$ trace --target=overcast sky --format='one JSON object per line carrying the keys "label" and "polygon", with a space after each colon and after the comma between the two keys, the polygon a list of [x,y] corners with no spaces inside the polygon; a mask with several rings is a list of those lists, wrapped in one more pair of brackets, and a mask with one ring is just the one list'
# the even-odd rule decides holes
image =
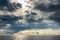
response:
{"label": "overcast sky", "polygon": [[[26,1],[23,0],[22,2],[22,0],[19,2],[18,3],[14,2],[12,3],[8,0],[0,0],[0,14],[2,15],[0,18],[0,31],[3,33],[12,33],[17,32],[22,30],[33,29],[49,29],[47,28],[52,29],[58,29],[59,28],[60,30],[60,0],[41,0],[43,1],[39,0],[34,1],[36,0],[29,1],[25,0]],[[14,12],[17,10],[21,10],[23,11],[18,13],[19,15],[19,13],[24,15],[22,16],[18,16],[14,15],[12,18],[12,15],[8,16],[10,13],[11,14],[15,14],[16,13],[17,15],[17,12]],[[5,15],[6,14],[7,16],[2,16]],[[3,18],[6,17],[6,19]],[[11,32],[11,30],[12,30],[12,31]],[[8,14],[8,15],[7,15],[7,14]]]}

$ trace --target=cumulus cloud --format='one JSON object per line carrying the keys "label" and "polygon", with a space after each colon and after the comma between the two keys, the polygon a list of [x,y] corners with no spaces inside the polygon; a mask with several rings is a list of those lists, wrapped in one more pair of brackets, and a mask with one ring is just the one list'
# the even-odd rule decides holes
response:
{"label": "cumulus cloud", "polygon": [[[16,3],[14,2],[12,3],[10,1],[4,0],[3,1],[0,1],[0,10],[2,15],[0,16],[0,29],[4,29],[4,30],[11,30],[11,31],[2,31],[7,33],[14,33],[22,30],[27,30],[27,29],[48,29],[48,28],[51,28],[51,29],[57,29],[57,28],[60,28],[59,22],[60,23],[59,19],[60,20],[60,16],[59,15],[60,15],[59,9],[60,10],[60,5],[59,5],[59,2],[58,2],[59,0],[57,1],[58,0],[52,1],[52,0],[46,0],[44,1],[44,0],[42,1],[41,0],[37,0],[35,1],[35,0],[34,1],[29,1],[28,3],[31,5],[25,5],[30,7],[28,7],[28,10],[26,10],[22,8],[22,5],[20,3]],[[16,10],[19,9],[20,11],[17,13],[15,11]],[[16,13],[16,14],[18,14],[19,16],[14,15]],[[11,12],[13,15],[9,15]],[[6,15],[4,15],[6,10],[6,11]],[[3,11],[4,13],[2,14]],[[3,2],[2,4],[1,2]],[[21,10],[19,8],[21,8]],[[7,9],[8,11],[6,11]],[[33,5],[33,7],[32,6]],[[21,11],[21,10],[23,10]],[[7,14],[9,14],[7,15]],[[24,14],[22,15],[22,14]],[[52,2],[51,1],[52,1]],[[2,5],[3,4],[3,5]],[[32,7],[32,8],[31,7]],[[31,9],[30,8],[31,8]],[[14,11],[14,12],[13,11]],[[14,13],[15,12],[15,13]],[[13,31],[13,32],[12,32]]]}
{"label": "cumulus cloud", "polygon": [[[52,23],[51,24],[49,24],[51,22],[47,23],[47,26],[46,27],[48,26],[48,27],[55,28],[57,27],[57,28],[60,28],[59,25],[60,22],[59,22],[60,16],[59,16],[60,5],[59,5],[59,2],[58,2],[59,0],[49,0],[49,3],[46,4],[45,2],[39,3],[39,1],[41,2],[40,0],[39,1],[35,2],[35,7],[34,8],[35,10],[40,10],[42,12],[41,14],[43,15],[42,17],[43,17],[43,20],[45,20],[47,22],[46,20],[48,20],[48,21],[52,21]],[[55,24],[55,26],[53,26]],[[47,2],[47,1],[46,1]],[[52,24],[53,24],[53,25]],[[50,25],[50,26],[49,25]]]}
{"label": "cumulus cloud", "polygon": [[17,7],[21,7],[23,6],[19,3],[16,4],[15,2],[11,3],[10,0],[0,0],[0,10],[5,11],[6,10],[11,12],[17,9],[19,8]]}

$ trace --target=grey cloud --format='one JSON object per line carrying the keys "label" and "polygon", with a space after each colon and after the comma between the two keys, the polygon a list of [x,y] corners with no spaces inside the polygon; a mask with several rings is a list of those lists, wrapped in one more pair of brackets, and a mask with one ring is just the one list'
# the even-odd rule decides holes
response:
{"label": "grey cloud", "polygon": [[25,15],[26,17],[27,22],[31,23],[32,22],[40,22],[44,19],[42,18],[38,18],[36,21],[35,17],[36,18],[35,16],[38,14],[36,12],[32,12],[29,14]]}
{"label": "grey cloud", "polygon": [[[37,3],[37,4],[36,3],[34,9],[36,9],[36,11],[41,11],[42,12],[42,16],[44,16],[45,17],[45,15],[44,14],[46,14],[47,15],[47,13],[45,13],[45,12],[48,12],[49,14],[51,14],[50,12],[54,12],[54,14],[47,16],[48,17],[48,19],[44,19],[44,18],[39,18],[37,20],[35,20],[35,16],[38,14],[38,12],[36,13],[36,12],[32,12],[32,11],[35,11],[33,10],[31,11],[29,15],[29,11],[24,11],[27,12],[28,14],[24,16],[24,17],[27,17],[25,19],[27,22],[24,24],[19,22],[19,23],[17,23],[18,20],[22,20],[23,19],[23,16],[21,17],[19,16],[18,18],[17,16],[9,16],[9,15],[3,15],[0,17],[1,20],[0,20],[0,27],[1,29],[5,29],[5,30],[13,30],[14,32],[12,32],[12,34],[22,30],[27,30],[27,29],[48,29],[48,28],[51,28],[51,29],[57,29],[57,28],[60,28],[60,25],[59,26],[57,22],[59,22],[60,23],[59,19],[60,20],[60,12],[59,11],[60,11],[60,5],[59,4],[56,5],[55,4],[48,4],[46,5],[44,3],[43,4]],[[18,3],[16,4],[16,3],[11,3],[8,1],[8,3],[4,4],[5,2],[3,4],[5,5],[0,4],[0,9],[2,11],[4,10],[4,11],[7,10],[4,8],[7,7],[7,9],[9,11],[11,12],[14,11],[19,8],[19,7],[22,8],[21,4]],[[45,22],[43,22],[43,20],[48,20],[48,21],[52,21],[53,20],[54,22],[51,23],[49,22],[49,23],[45,23]],[[6,28],[7,27],[6,24],[10,24],[11,26],[7,28]],[[12,31],[8,32],[9,33]],[[44,12],[44,14],[43,13]],[[26,24],[26,23],[28,23]],[[1,25],[1,24],[3,24]],[[6,0],[7,1],[7,0]],[[6,5],[7,4],[7,5]],[[8,5],[9,4],[9,5]],[[8,6],[7,6],[8,5]]]}
{"label": "grey cloud", "polygon": [[53,20],[59,23],[60,23],[60,11],[57,11],[49,17],[51,21],[52,20]]}
{"label": "grey cloud", "polygon": [[19,3],[15,4],[17,3],[11,3],[10,0],[0,0],[0,10],[5,11],[6,10],[10,12],[15,11],[17,8],[18,10],[18,7],[22,8],[22,5]]}
{"label": "grey cloud", "polygon": [[[59,17],[60,13],[59,10],[60,12],[60,5],[58,1],[60,0],[54,0],[56,1],[53,0],[53,2],[53,3],[57,2],[57,4],[48,3],[49,4],[41,3],[36,2],[35,5],[34,9],[42,11],[42,12],[47,12],[51,14],[50,12],[54,12],[55,13],[49,16],[50,17],[47,16],[49,20],[53,20],[59,23],[60,21],[59,22],[60,18],[60,15]],[[47,13],[45,13],[45,14],[46,14]],[[43,15],[44,15],[44,14],[43,13]],[[51,0],[51,1],[52,1],[52,0]]]}
{"label": "grey cloud", "polygon": [[0,16],[0,19],[4,21],[15,21],[19,19],[23,19],[23,17],[19,16],[18,17],[16,16],[5,15],[1,15],[3,16]]}
{"label": "grey cloud", "polygon": [[42,4],[38,3],[40,4],[36,4],[34,9],[43,11],[50,12],[59,11],[60,9],[60,5],[59,4],[55,5],[56,4],[50,4],[46,5]]}
{"label": "grey cloud", "polygon": [[[58,0],[39,0],[35,2],[34,5],[35,5],[34,9],[42,11],[53,12],[51,11],[56,11],[60,10],[60,1]],[[41,4],[41,2],[42,2],[42,3]]]}

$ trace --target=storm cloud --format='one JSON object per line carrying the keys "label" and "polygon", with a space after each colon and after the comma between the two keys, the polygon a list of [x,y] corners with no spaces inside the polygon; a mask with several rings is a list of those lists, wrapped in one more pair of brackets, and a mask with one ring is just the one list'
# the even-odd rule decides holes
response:
{"label": "storm cloud", "polygon": [[[55,1],[53,0],[53,1],[47,4],[44,3],[39,3],[39,2],[37,2],[35,3],[35,7],[34,8],[35,10],[39,10],[43,12],[47,12],[45,13],[46,16],[46,13],[48,12],[49,14],[51,14],[51,12],[54,12],[54,13],[52,13],[52,15],[50,15],[49,17],[47,16],[49,20],[53,20],[57,22],[60,22],[59,20],[60,20],[60,3],[59,3],[60,1],[59,0],[56,0]],[[54,2],[57,2],[57,4],[54,4]],[[52,3],[53,2],[53,3]]]}
{"label": "storm cloud", "polygon": [[49,17],[51,21],[52,20],[53,20],[59,23],[60,23],[60,11],[56,11],[54,14]]}
{"label": "storm cloud", "polygon": [[50,4],[46,5],[38,3],[37,5],[36,3],[34,9],[44,11],[48,12],[52,12],[59,11],[60,9],[60,4],[55,4],[57,5],[53,4]]}
{"label": "storm cloud", "polygon": [[18,10],[18,7],[22,8],[22,4],[18,3],[16,4],[15,2],[11,3],[10,0],[0,0],[0,10],[2,11],[6,11],[4,10],[11,12],[16,10],[17,8]]}
{"label": "storm cloud", "polygon": [[[16,16],[16,15],[4,15],[5,13],[3,15],[0,16],[0,31],[2,29],[2,30],[6,30],[4,32],[6,32],[6,33],[11,33],[12,34],[22,30],[27,30],[27,29],[49,29],[50,28],[50,29],[57,29],[60,28],[60,25],[59,24],[60,24],[60,5],[58,1],[55,2],[55,1],[53,1],[51,0],[51,2],[49,2],[45,0],[45,1],[43,0],[43,2],[42,3],[40,3],[41,2],[41,0],[37,1],[34,2],[34,0],[31,5],[33,4],[33,8],[31,8],[31,11],[29,7],[28,10],[25,10],[26,9],[22,10],[22,12],[20,11],[19,14],[18,14],[19,16]],[[14,2],[12,3],[10,2],[10,0],[2,0],[0,1],[0,11],[2,11],[2,12],[6,11],[6,12],[9,12],[7,14],[11,13],[14,14],[14,12],[17,14],[15,11],[16,10],[18,9],[21,8],[21,9],[24,9],[22,8],[22,4],[19,3],[16,3]],[[12,30],[12,31],[7,31],[7,30]],[[46,2],[48,3],[46,4]],[[55,4],[56,2],[57,4]],[[30,5],[28,5],[30,7]],[[22,16],[22,14],[24,15]],[[25,14],[26,13],[26,15]],[[31,6],[32,7],[32,6]],[[21,14],[20,14],[21,13]],[[19,14],[20,14],[20,15]],[[13,31],[13,32],[12,32]]]}

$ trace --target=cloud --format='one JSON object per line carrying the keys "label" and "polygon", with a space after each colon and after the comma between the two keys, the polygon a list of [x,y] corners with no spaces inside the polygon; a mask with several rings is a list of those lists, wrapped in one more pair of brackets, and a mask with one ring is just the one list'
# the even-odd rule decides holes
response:
{"label": "cloud", "polygon": [[2,15],[1,17],[0,15],[1,19],[1,20],[6,21],[15,21],[19,19],[23,19],[23,17],[18,16],[20,17],[8,15]]}
{"label": "cloud", "polygon": [[48,10],[44,4],[36,3],[34,9],[38,10],[47,11]]}
{"label": "cloud", "polygon": [[16,10],[17,8],[18,10],[18,7],[22,8],[22,5],[19,3],[16,4],[15,2],[12,3],[8,0],[0,0],[0,10],[3,11],[7,11],[11,12]]}
{"label": "cloud", "polygon": [[53,20],[59,23],[60,23],[60,11],[56,11],[54,14],[49,17],[51,21],[52,20]]}
{"label": "cloud", "polygon": [[[40,22],[44,19],[42,18],[35,17],[37,16],[37,13],[35,12],[30,12],[30,14],[25,15],[26,17],[27,22],[31,23],[34,22]],[[35,20],[35,18],[36,18],[36,19]]]}
{"label": "cloud", "polygon": [[[40,10],[40,11],[44,12],[42,13],[43,16],[46,15],[47,19],[56,21],[57,23],[60,23],[59,19],[60,20],[60,16],[59,16],[60,15],[59,9],[60,10],[60,5],[59,2],[58,2],[59,0],[55,0],[55,1],[53,0],[53,1],[51,0],[50,3],[46,4],[45,3],[39,3],[39,2],[37,2],[35,3],[35,7],[34,8],[35,10]],[[47,14],[52,14],[48,16]],[[56,2],[57,4],[54,4]],[[47,13],[47,12],[49,12]],[[43,13],[45,13],[43,14]],[[51,1],[52,1],[52,2]],[[53,2],[53,3],[52,3]],[[52,13],[53,12],[53,13]]]}
{"label": "cloud", "polygon": [[42,11],[50,12],[54,12],[60,10],[60,2],[59,4],[60,1],[58,0],[39,0],[35,2],[34,3],[35,6],[34,9]]}
{"label": "cloud", "polygon": [[[32,8],[32,10],[29,11],[29,10],[26,11],[26,10],[25,11],[23,10],[22,11],[26,12],[26,15],[23,16],[15,16],[16,15],[12,16],[12,15],[8,15],[11,12],[13,13],[13,11],[15,12],[16,9],[22,8],[22,5],[20,3],[18,3],[17,4],[13,2],[13,3],[10,3],[9,0],[8,0],[8,3],[7,0],[6,1],[5,0],[0,2],[1,4],[0,4],[0,9],[3,13],[4,11],[9,10],[7,12],[9,12],[9,13],[7,13],[7,15],[2,15],[2,16],[0,16],[0,18],[1,20],[0,20],[0,29],[4,29],[4,30],[11,30],[11,31],[5,31],[7,33],[8,32],[8,33],[12,33],[12,34],[22,30],[27,30],[27,29],[48,29],[48,28],[51,28],[51,29],[57,29],[57,28],[60,28],[59,26],[60,26],[59,23],[60,23],[59,19],[60,20],[60,13],[59,10],[60,10],[60,5],[59,4],[44,4],[44,3],[40,3],[38,2],[34,4],[35,6],[34,6],[34,9]],[[4,5],[3,6],[1,2],[3,2]],[[7,2],[6,4],[4,3]],[[25,13],[22,13],[25,14]],[[13,32],[10,32],[13,31]],[[4,1],[5,1],[5,2]],[[33,2],[32,2],[33,3]],[[20,12],[19,12],[20,13]]]}
{"label": "cloud", "polygon": [[56,4],[49,4],[47,5],[38,3],[37,5],[36,3],[34,9],[44,11],[48,12],[52,12],[59,11],[60,9],[60,5],[58,4],[54,5]]}

